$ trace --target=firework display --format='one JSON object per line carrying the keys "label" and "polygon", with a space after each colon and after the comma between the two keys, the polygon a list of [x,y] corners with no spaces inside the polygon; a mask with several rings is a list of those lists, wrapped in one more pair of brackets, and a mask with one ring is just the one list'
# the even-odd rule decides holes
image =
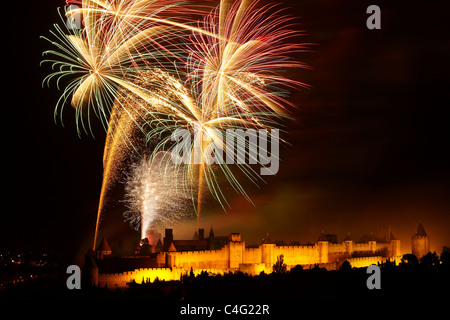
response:
{"label": "firework display", "polygon": [[150,163],[145,157],[140,158],[130,166],[129,172],[125,180],[125,185],[126,193],[124,201],[128,209],[124,214],[125,218],[135,230],[141,232],[141,239],[145,238],[148,231],[153,230],[163,230],[165,226],[174,224],[185,221],[191,217],[189,209],[190,199],[190,191],[183,188],[183,180],[179,170],[167,159],[171,155],[166,152],[159,152]]}
{"label": "firework display", "polygon": [[[69,102],[76,109],[78,131],[91,132],[91,120],[98,117],[107,132],[103,162],[104,172],[94,242],[94,246],[108,193],[114,183],[123,180],[122,172],[126,172],[125,202],[129,210],[124,215],[126,220],[143,234],[150,227],[171,225],[187,218],[189,209],[200,219],[204,193],[208,193],[224,208],[228,205],[222,190],[224,180],[240,194],[250,200],[242,184],[233,173],[234,167],[256,184],[262,177],[250,164],[268,165],[260,156],[251,153],[252,140],[243,138],[236,143],[247,144],[241,156],[250,160],[236,163],[210,163],[212,144],[229,159],[234,157],[235,149],[223,144],[226,134],[233,130],[266,130],[270,136],[271,130],[280,128],[282,119],[289,118],[289,109],[295,107],[288,99],[288,89],[307,86],[283,73],[288,68],[306,68],[304,64],[290,58],[293,53],[307,49],[294,38],[301,34],[293,18],[283,13],[278,5],[261,5],[255,0],[220,1],[216,8],[199,5],[192,1],[158,0],[113,0],[108,1],[75,1],[63,18],[82,17],[81,27],[64,29],[56,24],[48,39],[55,49],[43,52],[54,71],[45,78],[46,83],[54,80],[63,91],[55,109],[56,117]],[[176,144],[172,133],[181,128],[193,139],[185,151],[189,151],[191,161],[180,164],[173,163],[173,154]],[[130,157],[138,159],[130,165]]]}

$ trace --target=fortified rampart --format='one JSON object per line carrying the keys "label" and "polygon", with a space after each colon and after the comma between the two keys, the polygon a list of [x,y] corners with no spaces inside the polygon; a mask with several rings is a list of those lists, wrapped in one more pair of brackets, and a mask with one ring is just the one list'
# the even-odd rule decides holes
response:
{"label": "fortified rampart", "polygon": [[274,265],[281,255],[288,270],[300,264],[305,268],[310,268],[316,265],[332,270],[338,269],[344,261],[348,261],[354,267],[363,267],[389,260],[399,261],[400,255],[400,241],[395,239],[383,242],[378,242],[371,239],[365,242],[354,242],[348,237],[341,243],[329,242],[323,234],[315,244],[287,246],[279,245],[266,241],[255,248],[246,248],[245,242],[241,240],[240,234],[231,234],[223,247],[217,250],[178,251],[173,243],[169,244],[165,243],[164,247],[170,249],[153,254],[153,260],[157,268],[141,268],[119,273],[103,273],[99,269],[97,285],[111,287],[126,287],[128,283],[134,281],[138,283],[145,282],[152,282],[157,278],[161,280],[179,280],[183,274],[193,272],[197,275],[203,271],[215,274],[222,274],[239,271],[253,275],[257,275],[262,272],[271,273]]}
{"label": "fortified rampart", "polygon": [[[157,279],[161,281],[167,281],[180,280],[181,276],[187,272],[180,268],[141,268],[133,271],[118,273],[99,273],[98,278],[98,286],[110,288],[122,288],[127,287],[129,283],[134,282],[138,283],[147,282],[153,282]],[[194,276],[204,272],[208,272],[208,274],[224,274],[230,272],[225,269],[193,269]]]}

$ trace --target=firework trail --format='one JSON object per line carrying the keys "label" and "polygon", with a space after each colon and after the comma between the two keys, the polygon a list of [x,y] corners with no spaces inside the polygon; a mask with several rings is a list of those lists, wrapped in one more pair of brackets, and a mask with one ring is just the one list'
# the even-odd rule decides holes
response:
{"label": "firework trail", "polygon": [[126,194],[124,202],[129,210],[124,213],[125,218],[136,231],[141,231],[141,239],[145,238],[149,230],[157,230],[162,232],[165,227],[179,223],[193,217],[190,211],[191,191],[185,189],[184,179],[180,174],[181,171],[169,160],[171,154],[167,152],[158,152],[150,162],[145,158],[139,158],[136,162],[131,165],[130,171],[125,180],[125,188]]}
{"label": "firework trail", "polygon": [[[296,25],[291,23],[292,18],[286,16],[275,10],[275,6],[271,5],[256,8],[257,1],[237,1],[233,3],[223,0],[218,7],[198,23],[198,28],[205,32],[194,32],[188,42],[186,66],[187,79],[184,83],[186,90],[181,100],[182,104],[173,104],[172,118],[160,120],[165,122],[166,126],[161,128],[172,131],[179,126],[193,131],[201,131],[201,148],[201,160],[199,165],[192,165],[187,176],[198,185],[197,204],[197,217],[199,219],[204,186],[222,204],[226,204],[217,175],[220,171],[235,190],[250,200],[244,189],[226,164],[215,166],[206,164],[205,159],[209,156],[207,146],[212,142],[220,146],[228,129],[252,128],[257,129],[269,129],[279,127],[279,120],[288,116],[288,109],[294,105],[285,99],[287,92],[285,88],[307,85],[282,76],[280,71],[290,68],[305,68],[305,65],[290,58],[291,53],[306,50],[305,45],[293,42],[292,38],[299,35]],[[260,177],[248,164],[237,166],[251,181],[256,182]],[[161,127],[148,132],[148,136],[160,135]],[[162,150],[168,149],[165,141],[160,144]],[[195,148],[196,142],[191,145]]]}
{"label": "firework trail", "polygon": [[[137,78],[132,81],[136,89],[132,92],[124,88],[118,88],[116,101],[113,106],[105,144],[103,181],[99,209],[98,219],[102,217],[101,211],[104,207],[108,192],[117,181],[126,180],[127,184],[131,181],[136,181],[140,178],[135,175],[124,177],[122,176],[133,154],[136,156],[148,154],[147,147],[158,142],[159,138],[156,134],[154,138],[147,141],[148,137],[142,133],[147,132],[151,126],[155,130],[164,123],[164,116],[176,113],[172,104],[181,104],[180,99],[186,98],[185,91],[179,83],[165,71],[157,68],[151,68],[141,72]],[[168,213],[173,216],[164,221],[177,221],[183,218],[185,214],[182,209]],[[161,157],[165,153],[155,151],[147,162],[152,161],[162,162],[161,158],[168,161],[168,157]],[[168,175],[167,179],[174,182],[177,176],[172,169],[163,171]],[[170,188],[173,197],[177,196],[181,198],[172,200],[174,203],[184,198],[185,192],[176,193]],[[129,201],[125,202],[129,205],[133,202],[129,199],[136,199],[136,191],[133,196],[127,194]],[[177,184],[179,190],[188,186]],[[150,212],[147,209],[146,214],[154,215],[154,211]],[[180,218],[176,219],[174,215],[179,212]],[[96,234],[101,221],[98,220]],[[158,188],[165,184],[157,183]],[[136,219],[127,219],[131,222]],[[143,223],[147,218],[142,218]],[[120,112],[126,109],[126,113]],[[171,163],[167,163],[169,169]],[[141,178],[145,181],[145,175]],[[157,191],[162,195],[163,191]],[[151,173],[152,178],[156,177]],[[165,129],[170,129],[165,125]],[[155,167],[160,170],[160,166]],[[134,173],[139,172],[134,169]],[[158,181],[162,181],[161,176]]]}
{"label": "firework trail", "polygon": [[[161,69],[172,68],[171,59],[179,59],[180,51],[173,39],[181,39],[180,30],[183,25],[172,17],[187,17],[194,11],[185,5],[180,6],[181,2],[172,0],[140,1],[124,0],[120,1],[84,1],[71,3],[81,4],[83,8],[67,11],[67,17],[82,11],[84,28],[65,30],[55,24],[55,30],[51,32],[53,39],[45,38],[55,46],[57,50],[49,50],[43,53],[53,58],[42,61],[51,63],[54,71],[43,80],[48,84],[55,78],[58,88],[63,82],[64,88],[55,108],[55,117],[69,101],[76,111],[77,131],[91,132],[91,118],[98,117],[108,133],[104,152],[104,175],[97,218],[96,230],[94,238],[94,248],[96,241],[100,222],[107,192],[116,179],[116,174],[128,149],[136,149],[136,134],[143,129],[143,115],[149,112],[149,104],[154,97],[136,84],[138,79],[142,78],[142,70],[148,69],[149,65],[156,65]],[[121,103],[131,94],[143,96],[140,103]],[[187,30],[193,29],[186,25]]]}
{"label": "firework trail", "polygon": [[[55,117],[69,100],[76,111],[78,128],[90,131],[90,122],[93,115],[99,118],[107,131],[103,162],[104,172],[94,240],[95,245],[108,191],[120,175],[124,165],[133,153],[148,154],[140,149],[144,140],[153,146],[153,152],[149,156],[150,166],[155,169],[155,176],[147,177],[144,173],[141,178],[153,190],[156,186],[154,181],[164,173],[183,184],[180,203],[184,203],[188,190],[199,220],[203,194],[208,190],[222,206],[226,204],[217,175],[222,174],[235,190],[249,199],[243,187],[226,164],[214,165],[207,164],[208,146],[212,141],[219,146],[226,130],[241,128],[269,129],[279,127],[279,120],[288,116],[292,104],[287,99],[288,88],[306,85],[282,76],[281,71],[290,68],[303,68],[307,66],[288,57],[293,53],[306,50],[305,46],[292,41],[300,33],[289,17],[272,5],[257,7],[257,1],[221,1],[219,5],[194,26],[188,18],[198,13],[197,6],[191,6],[172,0],[127,0],[97,1],[81,1],[82,8],[68,12],[67,17],[77,12],[83,15],[83,29],[65,31],[56,25],[52,34],[55,40],[49,40],[57,49],[43,53],[55,57],[44,61],[51,62],[55,71],[45,78],[45,83],[56,78],[57,84],[64,83],[65,87],[55,109]],[[201,131],[201,140],[192,142],[192,150],[200,144],[200,164],[170,167],[166,165],[171,170],[162,170],[162,160],[170,161],[164,152],[173,150],[173,143],[170,134],[178,128],[184,128],[193,134]],[[162,213],[167,207],[157,205],[155,198],[147,197],[156,202],[152,210],[141,207],[141,231],[148,227],[149,221],[164,220]],[[127,218],[133,224],[137,221],[135,201],[138,188],[129,186],[127,197],[130,208]],[[237,166],[255,184],[260,177],[248,164]],[[133,167],[133,177],[128,179],[130,185],[139,179],[136,172],[146,172],[142,163]],[[163,182],[157,188],[166,188]],[[167,218],[174,222],[176,216]],[[158,190],[162,198],[165,192]]]}
{"label": "firework trail", "polygon": [[[122,0],[120,1],[82,1],[83,8],[68,11],[66,15],[70,16],[81,11],[83,15],[83,29],[76,29],[64,30],[55,24],[55,31],[51,31],[54,39],[45,38],[58,49],[45,51],[43,55],[50,55],[56,58],[42,61],[52,63],[52,68],[56,71],[48,75],[43,81],[47,83],[55,77],[58,85],[65,78],[70,78],[64,89],[55,109],[55,116],[69,100],[76,111],[78,128],[87,131],[84,118],[88,120],[88,127],[93,115],[99,118],[107,129],[112,104],[116,97],[116,91],[119,86],[132,91],[137,90],[133,80],[140,75],[142,68],[146,68],[150,65],[157,65],[161,68],[172,68],[172,59],[177,59],[180,50],[174,40],[178,41],[181,35],[178,27],[173,27],[173,20],[165,20],[164,17],[173,15],[175,11],[181,14],[189,14],[192,10],[183,9],[179,2],[173,0],[143,1]],[[162,20],[170,24],[165,26]]]}

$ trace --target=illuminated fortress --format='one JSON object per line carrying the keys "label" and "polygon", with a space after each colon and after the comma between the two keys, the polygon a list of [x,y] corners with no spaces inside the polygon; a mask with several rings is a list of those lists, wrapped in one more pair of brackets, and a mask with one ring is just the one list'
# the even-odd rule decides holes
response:
{"label": "illuminated fortress", "polygon": [[222,274],[239,271],[247,274],[256,275],[262,272],[271,273],[276,262],[282,258],[288,270],[295,266],[300,265],[304,268],[310,268],[316,265],[331,270],[337,270],[344,261],[348,261],[352,267],[364,267],[374,264],[381,263],[389,259],[393,261],[400,261],[400,240],[396,239],[390,231],[383,239],[367,236],[363,238],[361,242],[355,242],[348,234],[342,242],[337,242],[337,235],[322,233],[314,244],[300,245],[282,245],[274,243],[267,234],[258,246],[246,247],[239,233],[233,233],[228,236],[215,236],[212,227],[208,238],[204,237],[204,229],[199,229],[192,240],[174,240],[172,229],[166,229],[163,241],[158,240],[157,244],[153,246],[154,252],[144,257],[110,257],[112,251],[104,238],[95,252],[91,250],[86,256],[85,272],[91,284],[109,288],[124,287],[131,282],[153,281],[157,278],[161,280],[179,280],[182,275],[192,272],[198,274],[205,271],[211,274]]}

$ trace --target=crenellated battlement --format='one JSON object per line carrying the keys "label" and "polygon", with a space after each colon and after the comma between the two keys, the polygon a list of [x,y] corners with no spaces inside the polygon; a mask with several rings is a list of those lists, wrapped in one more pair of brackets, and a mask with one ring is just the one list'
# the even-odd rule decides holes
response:
{"label": "crenellated battlement", "polygon": [[270,273],[278,258],[283,255],[283,260],[289,270],[297,265],[302,265],[306,268],[319,265],[331,270],[339,268],[343,261],[348,260],[353,267],[365,267],[369,265],[381,263],[389,259],[397,259],[400,253],[400,241],[395,239],[387,242],[377,242],[373,240],[365,242],[353,242],[348,237],[343,241],[339,243],[328,241],[324,233],[315,244],[279,246],[271,242],[269,236],[257,248],[246,248],[239,233],[235,233],[228,236],[228,241],[220,249],[214,250],[179,251],[167,251],[159,252],[156,256],[156,268],[141,268],[126,272],[118,273],[98,273],[98,285],[110,288],[119,287],[125,287],[132,281],[139,283],[143,281],[152,283],[156,279],[169,281],[180,279],[182,275],[192,272],[196,275],[204,271],[213,274],[223,274],[229,272],[240,271],[254,275],[258,274],[262,271]]}
{"label": "crenellated battlement", "polygon": [[375,265],[380,264],[386,261],[386,258],[379,256],[373,256],[369,257],[363,257],[351,258],[347,259],[351,266],[357,268],[366,267],[370,265],[375,264]]}

